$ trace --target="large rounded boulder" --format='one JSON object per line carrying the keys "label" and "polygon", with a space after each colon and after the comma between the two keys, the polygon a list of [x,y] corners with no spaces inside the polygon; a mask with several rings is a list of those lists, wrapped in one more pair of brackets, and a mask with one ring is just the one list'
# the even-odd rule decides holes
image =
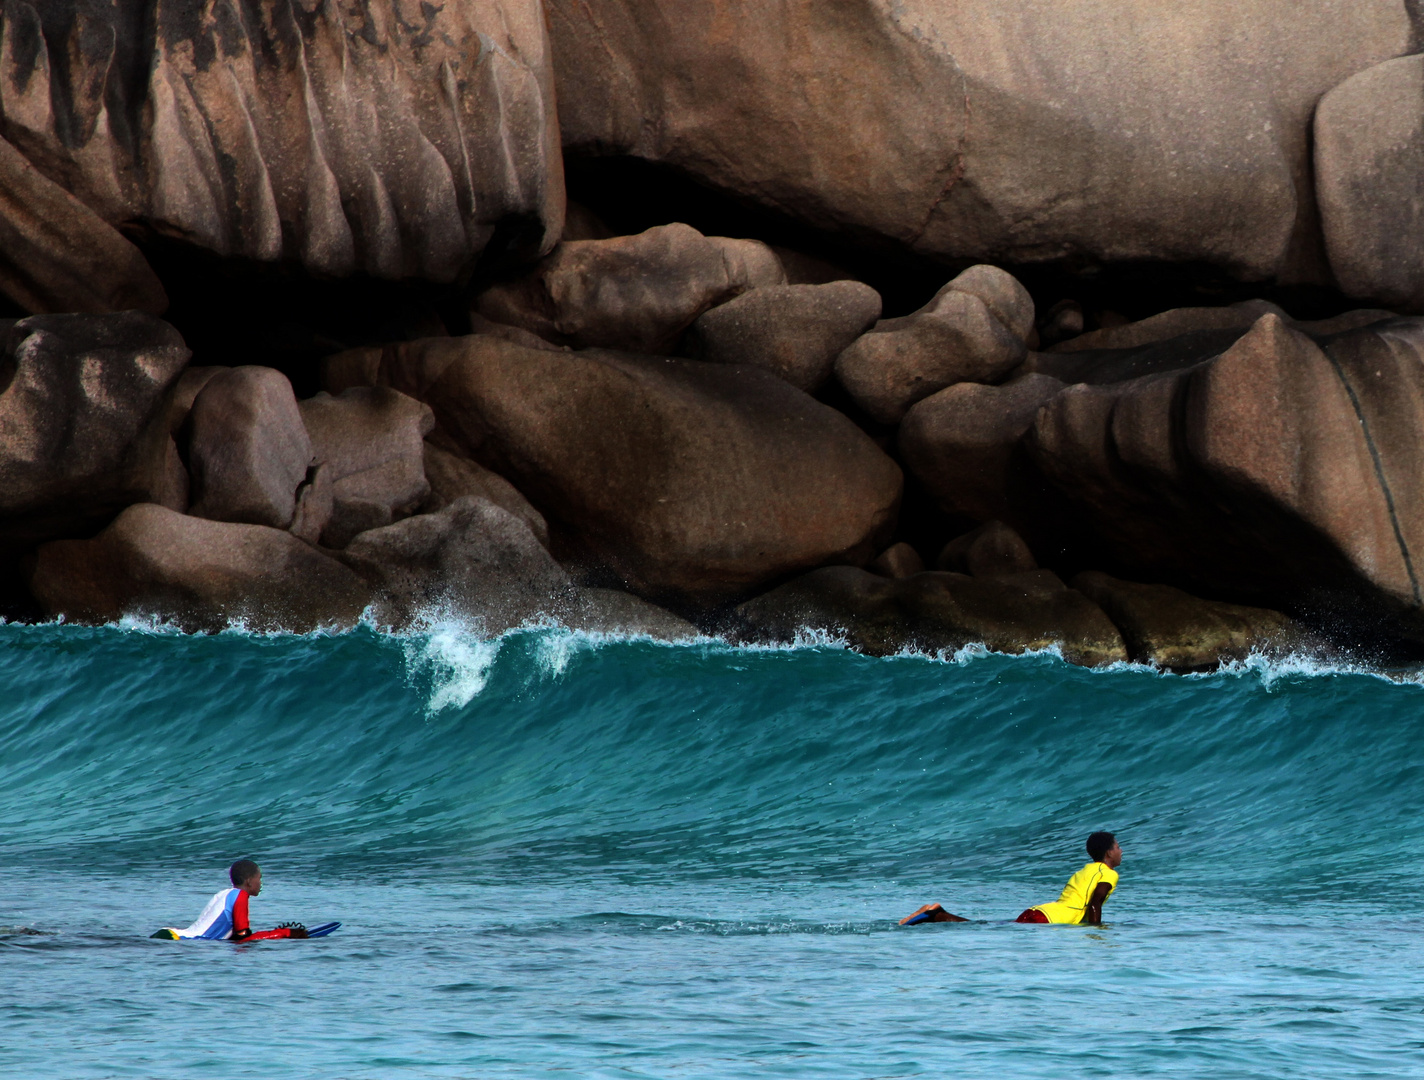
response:
{"label": "large rounded boulder", "polygon": [[1018,264],[1059,261],[1076,264],[1146,259],[1207,263],[1246,279],[1325,276],[1311,182],[1310,123],[1320,95],[1355,73],[1417,48],[1410,3],[1400,0],[1283,6],[1276,0],[1202,0],[1125,6],[1117,0],[964,0],[953,4],[932,0],[548,0],[564,144],[573,153],[629,155],[675,168],[695,180],[830,231],[896,243],[939,258]]}
{"label": "large rounded boulder", "polygon": [[359,619],[371,595],[356,573],[287,532],[265,526],[214,521],[184,515],[154,504],[131,505],[93,540],[58,540],[39,546],[30,575],[30,590],[48,616],[84,623],[109,623],[129,615],[167,620],[189,631],[217,631],[237,624],[256,630],[309,631],[324,627],[350,627]]}
{"label": "large rounded boulder", "polygon": [[293,525],[299,491],[313,462],[313,447],[288,378],[273,368],[246,365],[220,372],[207,381],[195,398],[185,423],[192,488],[192,514],[214,520],[258,524],[283,529]]}
{"label": "large rounded boulder", "polygon": [[1412,312],[1424,312],[1424,56],[1414,55],[1389,61],[1354,76],[1322,97],[1314,122],[1316,178],[1323,227],[1332,270],[1345,293]]}
{"label": "large rounded boulder", "polygon": [[561,556],[609,568],[638,593],[698,604],[713,604],[742,596],[775,579],[827,563],[864,563],[885,545],[898,508],[903,476],[893,461],[845,417],[759,368],[595,351],[563,353],[532,349],[486,335],[454,339],[431,339],[389,347],[381,360],[378,378],[431,404],[441,429],[474,457],[510,479],[548,519]]}

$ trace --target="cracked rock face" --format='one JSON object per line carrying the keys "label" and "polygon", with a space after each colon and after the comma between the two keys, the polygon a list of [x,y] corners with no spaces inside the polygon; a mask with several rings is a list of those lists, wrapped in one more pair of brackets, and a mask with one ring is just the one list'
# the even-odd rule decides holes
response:
{"label": "cracked rock face", "polygon": [[41,173],[110,225],[132,221],[218,253],[261,261],[294,260],[319,273],[449,281],[484,247],[499,224],[518,220],[526,226],[514,245],[532,255],[552,245],[562,226],[562,177],[545,32],[538,0],[453,0],[438,6],[410,0],[153,0],[141,4],[99,0],[5,0],[0,18],[0,134]]}
{"label": "cracked rock face", "polygon": [[1150,258],[1211,263],[1251,279],[1320,274],[1323,266],[1310,182],[1309,127],[1319,96],[1356,73],[1413,49],[1409,5],[1400,0],[1295,5],[1286,19],[1277,0],[1206,0],[1134,5],[1130,17],[1116,0],[1055,3],[1050,0],[844,0],[548,0],[565,147],[574,152],[625,153],[677,168],[701,182],[795,216],[812,226],[887,239],[937,257],[1026,264],[1078,254],[1105,261]]}

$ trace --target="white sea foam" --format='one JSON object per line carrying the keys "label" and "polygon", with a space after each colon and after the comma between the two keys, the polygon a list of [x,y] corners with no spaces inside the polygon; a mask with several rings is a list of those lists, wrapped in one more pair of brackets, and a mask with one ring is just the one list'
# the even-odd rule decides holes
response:
{"label": "white sea foam", "polygon": [[430,694],[427,703],[427,713],[432,715],[448,708],[462,708],[469,705],[483,690],[488,682],[502,643],[502,638],[483,636],[479,623],[431,612],[411,633],[403,635],[402,647],[409,679],[424,678],[429,680]]}
{"label": "white sea foam", "polygon": [[[803,628],[788,642],[736,642],[708,635],[668,641],[643,634],[574,630],[546,617],[496,635],[488,634],[482,619],[435,608],[422,614],[408,630],[395,632],[377,625],[369,611],[355,630],[400,643],[411,679],[428,677],[432,687],[428,708],[432,713],[468,705],[486,686],[502,644],[514,638],[529,639],[528,650],[541,677],[563,678],[579,655],[618,644],[641,643],[672,649],[697,648],[707,655],[741,653],[786,653],[800,651],[852,652],[846,638],[823,630]],[[1284,679],[1359,675],[1405,685],[1424,686],[1424,668],[1389,668],[1340,656],[1254,654],[1209,670],[1178,675],[1149,664],[1122,662],[1084,670],[1099,675],[1140,674],[1166,678],[1257,678],[1267,689]],[[961,666],[995,658],[1065,662],[1057,645],[1012,656],[991,651],[982,643],[970,643],[957,649],[931,651],[908,646],[883,659],[916,661]],[[61,627],[77,632],[106,630],[166,637],[183,637],[187,632],[169,620],[150,614],[131,614],[97,628],[68,623],[62,617],[42,624],[4,623],[12,631]],[[334,638],[353,633],[353,628],[322,628],[306,633],[254,629],[235,617],[220,635],[269,638]]]}

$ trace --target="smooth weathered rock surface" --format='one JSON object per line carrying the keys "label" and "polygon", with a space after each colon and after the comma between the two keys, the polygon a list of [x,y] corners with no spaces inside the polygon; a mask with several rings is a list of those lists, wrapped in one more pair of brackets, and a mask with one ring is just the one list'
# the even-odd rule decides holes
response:
{"label": "smooth weathered rock surface", "polygon": [[854,648],[872,655],[887,655],[907,649],[949,653],[974,644],[983,644],[992,651],[1014,653],[1058,647],[1069,662],[1093,666],[1126,660],[1127,653],[1119,633],[1099,607],[1046,570],[980,581],[960,574],[928,572],[895,581],[847,566],[816,570],[737,607],[736,614],[747,638],[788,642],[808,629],[841,638]]}
{"label": "smooth weathered rock surface", "polygon": [[898,423],[913,404],[944,388],[961,382],[996,383],[1024,361],[1027,351],[1025,341],[1033,329],[1033,303],[1024,287],[1006,272],[990,266],[973,266],[952,280],[923,308],[909,316],[882,321],[843,351],[835,361],[836,376],[859,405],[882,423]]}
{"label": "smooth weathered rock surface", "polygon": [[298,487],[304,482],[313,460],[312,446],[289,380],[274,368],[243,366],[218,373],[206,383],[195,398],[186,422],[189,470],[192,480],[191,514],[213,520],[265,525],[285,530],[293,521]]}
{"label": "smooth weathered rock surface", "polygon": [[507,510],[525,523],[543,547],[549,547],[549,530],[543,515],[507,480],[473,460],[447,451],[427,441],[423,446],[425,474],[430,486],[430,492],[420,508],[421,512],[428,513],[439,511],[461,497],[479,496]]}
{"label": "smooth weathered rock surface", "polygon": [[742,363],[767,369],[803,391],[814,393],[831,375],[836,357],[881,316],[881,297],[872,287],[856,281],[841,281],[824,284],[772,286],[754,289],[704,313],[691,326],[683,349],[692,358],[719,363]]}
{"label": "smooth weathered rock surface", "polygon": [[126,615],[157,617],[192,631],[216,631],[238,623],[257,630],[310,631],[324,626],[349,627],[358,620],[369,599],[369,591],[352,571],[286,532],[263,526],[212,521],[183,515],[150,503],[130,506],[93,540],[62,540],[40,545],[30,580],[30,589],[48,616],[84,623],[112,622]]}
{"label": "smooth weathered rock surface", "polygon": [[1351,296],[1370,299],[1413,313],[1424,312],[1424,55],[1397,58],[1352,76],[1320,99],[1314,123],[1316,177],[1321,217],[1331,267],[1342,289]]}
{"label": "smooth weathered rock surface", "polygon": [[302,420],[310,438],[315,461],[327,466],[333,504],[329,519],[320,533],[326,547],[341,548],[362,530],[389,524],[414,512],[431,490],[424,471],[424,437],[434,428],[434,417],[427,405],[386,387],[353,387],[336,396],[324,392],[298,403]]}
{"label": "smooth weathered rock surface", "polygon": [[1281,612],[1202,599],[1170,586],[1126,582],[1094,570],[1076,575],[1071,585],[1103,608],[1122,634],[1132,660],[1176,671],[1207,670],[1229,662],[1244,660],[1252,654],[1279,657],[1312,648],[1319,649],[1322,645]]}
{"label": "smooth weathered rock surface", "polygon": [[673,351],[684,330],[706,310],[754,288],[785,284],[785,275],[773,251],[757,241],[705,236],[685,224],[668,224],[634,235],[561,244],[526,276],[487,290],[476,301],[477,312],[494,321],[528,330],[552,342],[580,347],[610,347],[650,353]]}
{"label": "smooth weathered rock surface", "polygon": [[977,578],[1003,577],[1035,571],[1038,565],[1028,546],[1015,530],[1000,521],[991,521],[950,541],[941,551],[935,562],[935,570],[965,573]]}
{"label": "smooth weathered rock surface", "polygon": [[129,503],[163,497],[174,478],[164,396],[189,359],[189,351],[174,328],[151,316],[132,312],[114,315],[41,315],[10,323],[0,339],[0,554],[12,559],[17,551],[46,539],[89,534]]}
{"label": "smooth weathered rock surface", "polygon": [[572,152],[623,153],[666,164],[704,183],[786,213],[819,228],[879,238],[940,257],[998,262],[1161,260],[1210,263],[1249,279],[1323,277],[1309,157],[1309,126],[1320,96],[1355,73],[1414,49],[1409,5],[1402,0],[1338,0],[1294,7],[1286,18],[1277,0],[1197,0],[1125,9],[1115,0],[1054,3],[1047,0],[854,0],[830,5],[820,0],[548,0],[564,142]]}
{"label": "smooth weathered rock surface", "polygon": [[495,634],[538,618],[557,616],[573,599],[568,575],[551,557],[521,520],[488,500],[464,496],[438,512],[418,515],[356,536],[342,554],[342,559],[372,585],[376,595],[372,610],[378,624],[404,629],[423,620],[448,617],[477,619],[484,633]]}
{"label": "smooth weathered rock surface", "polygon": [[899,430],[899,449],[906,466],[946,511],[982,520],[1007,517],[1020,475],[1014,463],[1021,437],[1029,430],[1040,408],[1064,389],[1064,383],[1043,374],[1032,374],[1000,387],[966,383],[947,388],[917,404],[907,415]]}
{"label": "smooth weathered rock surface", "polygon": [[1039,413],[1024,443],[1028,458],[1072,513],[1044,520],[1044,501],[1015,507],[1021,529],[1077,533],[1079,546],[1098,565],[1137,580],[1173,582],[1208,595],[1230,597],[1328,621],[1338,629],[1391,619],[1391,632],[1424,642],[1417,554],[1424,537],[1424,319],[1402,318],[1316,340],[1268,314],[1218,358],[1191,368],[1106,386],[1073,386],[1062,391]]}
{"label": "smooth weathered rock surface", "polygon": [[562,175],[546,29],[538,0],[456,0],[437,6],[406,0],[381,0],[346,6],[277,0],[95,4],[63,0],[6,3],[0,28],[0,133],[44,175],[109,224],[134,221],[225,256],[272,262],[288,258],[323,274],[452,280],[504,223],[523,223],[514,245],[532,255],[553,245],[562,227]]}
{"label": "smooth weathered rock surface", "polygon": [[717,603],[746,594],[775,578],[827,563],[868,561],[889,537],[903,483],[899,468],[848,419],[760,369],[596,351],[561,353],[527,349],[486,335],[405,343],[386,349],[381,376],[396,388],[430,402],[442,431],[510,481],[544,513],[555,535],[556,553],[610,567],[639,594],[695,603]]}
{"label": "smooth weathered rock surface", "polygon": [[163,286],[139,250],[97,214],[37,170],[15,147],[0,137],[0,292],[29,312],[115,312],[134,309],[160,315],[169,304]]}

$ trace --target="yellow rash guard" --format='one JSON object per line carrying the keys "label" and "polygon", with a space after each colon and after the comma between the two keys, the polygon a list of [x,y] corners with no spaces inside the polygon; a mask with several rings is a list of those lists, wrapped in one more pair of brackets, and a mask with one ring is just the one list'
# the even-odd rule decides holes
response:
{"label": "yellow rash guard", "polygon": [[1077,924],[1083,921],[1088,901],[1099,882],[1107,882],[1110,886],[1108,896],[1115,890],[1119,874],[1102,862],[1090,862],[1072,876],[1057,901],[1036,906],[1032,909],[1044,913],[1050,923]]}

